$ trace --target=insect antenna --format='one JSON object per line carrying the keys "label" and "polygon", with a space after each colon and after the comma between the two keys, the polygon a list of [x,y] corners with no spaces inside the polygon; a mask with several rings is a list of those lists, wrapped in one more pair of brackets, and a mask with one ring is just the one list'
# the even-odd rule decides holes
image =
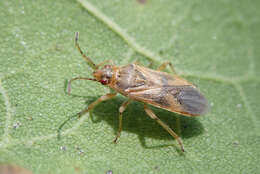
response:
{"label": "insect antenna", "polygon": [[78,40],[79,36],[79,32],[76,32],[75,35],[75,44],[77,48],[82,56],[86,61],[91,68],[95,70],[98,69],[98,65],[97,67],[94,62],[88,57],[84,54],[79,45]]}

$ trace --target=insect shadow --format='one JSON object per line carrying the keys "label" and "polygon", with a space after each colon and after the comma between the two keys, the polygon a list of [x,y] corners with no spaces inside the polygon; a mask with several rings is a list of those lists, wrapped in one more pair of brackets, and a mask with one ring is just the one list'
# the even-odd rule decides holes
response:
{"label": "insect shadow", "polygon": [[[161,148],[169,146],[177,146],[173,144],[167,144],[152,146],[146,143],[145,138],[148,137],[161,140],[172,140],[173,138],[158,124],[147,115],[144,110],[141,102],[132,101],[129,105],[126,110],[123,114],[123,132],[129,132],[137,134],[141,144],[145,148]],[[177,132],[181,132],[180,136],[184,139],[196,136],[202,134],[204,130],[202,124],[195,118],[190,118],[160,109],[150,106],[156,114],[160,118],[168,124],[173,130]],[[94,108],[90,115],[92,123],[98,123],[101,121],[106,121],[114,130],[114,135],[111,135],[111,142],[116,134],[118,129],[119,115],[119,108],[126,99],[119,95],[112,99],[101,103]],[[99,97],[88,97],[84,96],[86,99],[86,105],[88,105],[97,99]],[[124,139],[124,135],[122,135],[119,140],[118,144],[120,144],[120,139]],[[75,97],[81,97],[76,95],[71,95]],[[179,116],[180,121],[176,120]],[[179,130],[177,128],[179,123]]]}

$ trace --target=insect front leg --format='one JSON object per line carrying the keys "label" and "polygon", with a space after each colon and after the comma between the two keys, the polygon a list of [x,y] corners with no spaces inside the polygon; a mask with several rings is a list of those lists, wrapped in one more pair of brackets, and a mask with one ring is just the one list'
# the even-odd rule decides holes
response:
{"label": "insect front leg", "polygon": [[165,66],[169,65],[171,69],[174,74],[177,74],[174,68],[172,63],[168,61],[163,63],[157,68],[158,71],[162,71],[167,67]]}
{"label": "insect front leg", "polygon": [[158,122],[156,123],[158,123],[166,130],[167,130],[170,135],[171,135],[176,139],[180,146],[182,151],[184,152],[184,148],[180,137],[167,125],[156,116],[150,108],[148,108],[148,107],[145,103],[144,105],[144,109],[147,114],[154,120]]}
{"label": "insect front leg", "polygon": [[126,101],[120,106],[119,111],[119,126],[117,134],[115,140],[114,138],[114,142],[115,144],[120,136],[122,129],[122,115],[123,113],[126,109],[131,100],[129,99]]}
{"label": "insect front leg", "polygon": [[89,105],[88,108],[85,109],[78,113],[79,118],[80,117],[91,110],[97,105],[102,102],[113,98],[116,94],[117,93],[109,93],[105,95],[104,95],[99,98],[94,102]]}
{"label": "insect front leg", "polygon": [[71,88],[71,83],[76,80],[89,80],[96,81],[96,79],[83,77],[78,77],[71,79],[68,83],[67,92],[70,96]]}
{"label": "insect front leg", "polygon": [[108,63],[109,64],[113,64],[112,60],[106,60],[102,62],[97,65],[95,65],[99,68],[104,65]]}

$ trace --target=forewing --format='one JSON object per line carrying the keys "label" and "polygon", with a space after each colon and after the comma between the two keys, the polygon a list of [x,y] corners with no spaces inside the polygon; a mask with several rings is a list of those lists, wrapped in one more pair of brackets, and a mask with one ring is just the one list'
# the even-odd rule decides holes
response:
{"label": "forewing", "polygon": [[151,69],[140,66],[134,64],[130,64],[120,68],[119,72],[117,74],[117,81],[109,87],[114,89],[122,94],[135,100],[141,101],[170,111],[180,113],[184,115],[190,116],[194,116],[203,114],[207,111],[208,103],[204,96],[193,85],[187,81],[175,75],[172,75],[165,72],[156,71]]}
{"label": "forewing", "polygon": [[184,115],[193,116],[201,115],[205,113],[206,113],[208,107],[208,103],[204,96],[194,87],[192,86],[162,86],[164,87],[156,88],[148,88],[144,90],[138,91],[130,92],[128,96],[131,98],[148,103],[157,107],[163,108],[170,111],[180,113]]}

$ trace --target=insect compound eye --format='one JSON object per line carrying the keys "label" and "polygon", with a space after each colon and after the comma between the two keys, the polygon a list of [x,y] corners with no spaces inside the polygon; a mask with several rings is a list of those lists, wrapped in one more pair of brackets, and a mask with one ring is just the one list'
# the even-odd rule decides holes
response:
{"label": "insect compound eye", "polygon": [[102,85],[107,85],[109,83],[108,79],[101,79],[100,82]]}

